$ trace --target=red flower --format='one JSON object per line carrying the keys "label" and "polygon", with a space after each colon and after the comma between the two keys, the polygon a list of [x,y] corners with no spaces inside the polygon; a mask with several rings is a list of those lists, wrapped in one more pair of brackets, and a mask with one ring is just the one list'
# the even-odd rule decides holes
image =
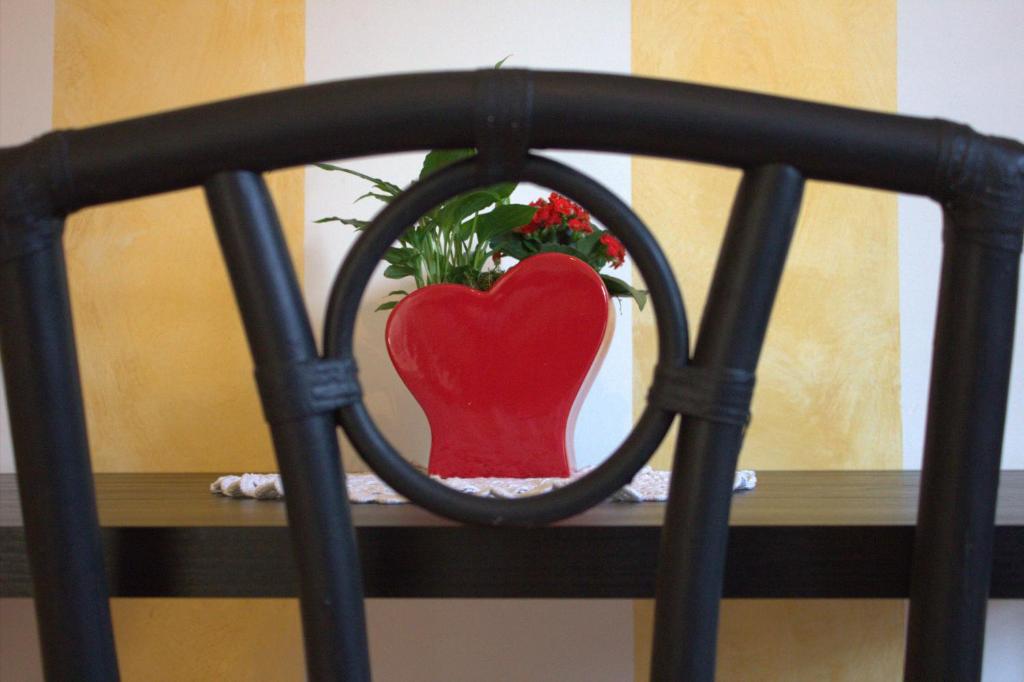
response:
{"label": "red flower", "polygon": [[535,221],[539,221],[543,227],[556,227],[561,225],[562,220],[562,216],[557,206],[551,204],[540,207],[535,217]]}
{"label": "red flower", "polygon": [[568,227],[572,230],[589,234],[593,232],[593,230],[589,223],[589,218],[582,218],[577,216],[568,220]]}
{"label": "red flower", "polygon": [[529,224],[514,229],[520,234],[531,234],[540,230],[566,228],[574,232],[589,234],[593,232],[590,222],[590,214],[576,203],[557,193],[552,192],[547,200],[541,199],[533,201],[529,205],[538,208]]}
{"label": "red flower", "polygon": [[626,252],[624,247],[618,239],[609,233],[605,233],[600,237],[599,242],[604,246],[605,251],[612,263],[614,268],[620,267],[623,263]]}
{"label": "red flower", "polygon": [[575,213],[578,206],[565,197],[554,192],[549,195],[550,204],[554,209],[555,211],[563,216],[568,217]]}

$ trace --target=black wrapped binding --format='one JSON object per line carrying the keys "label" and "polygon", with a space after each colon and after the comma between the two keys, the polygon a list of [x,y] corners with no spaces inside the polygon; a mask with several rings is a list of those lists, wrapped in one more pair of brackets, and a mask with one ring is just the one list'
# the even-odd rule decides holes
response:
{"label": "black wrapped binding", "polygon": [[475,128],[477,159],[483,174],[489,182],[497,182],[506,177],[519,175],[529,152],[533,109],[533,84],[532,75],[529,71],[515,70],[496,71],[488,69],[480,72],[476,89]]}
{"label": "black wrapped binding", "polygon": [[730,368],[700,367],[692,364],[681,367],[656,367],[654,381],[648,395],[648,402],[663,409],[680,414],[737,426],[746,427],[750,420],[750,404],[753,394],[755,379],[753,372]]}
{"label": "black wrapped binding", "polygon": [[360,399],[361,393],[357,379],[355,362],[351,359],[317,360],[280,365],[258,366],[255,373],[266,420],[292,420],[319,414],[329,414],[341,407],[352,403]]}

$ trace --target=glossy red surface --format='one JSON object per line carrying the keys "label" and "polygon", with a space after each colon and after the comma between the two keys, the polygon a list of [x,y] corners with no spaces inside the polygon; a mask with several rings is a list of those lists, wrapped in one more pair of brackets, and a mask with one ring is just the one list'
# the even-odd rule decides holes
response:
{"label": "glossy red surface", "polygon": [[386,329],[387,348],[398,373],[425,412],[431,429],[430,473],[446,477],[502,476],[507,477],[568,476],[573,465],[566,441],[572,407],[604,339],[609,317],[608,293],[595,271],[577,258],[560,254],[539,254],[516,265],[487,293],[454,284],[432,285],[412,292],[391,312]]}

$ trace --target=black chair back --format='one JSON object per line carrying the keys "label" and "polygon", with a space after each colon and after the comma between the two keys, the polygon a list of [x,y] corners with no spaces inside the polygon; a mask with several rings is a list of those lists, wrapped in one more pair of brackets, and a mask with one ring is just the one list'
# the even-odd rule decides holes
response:
{"label": "black chair back", "polygon": [[[947,122],[881,114],[690,84],[608,75],[510,70],[489,70],[373,78],[296,88],[78,130],[58,131],[0,154],[0,329],[21,500],[47,679],[111,680],[118,676],[61,242],[65,215],[81,208],[194,186],[204,186],[254,358],[257,381],[283,477],[298,569],[309,678],[369,680],[361,578],[335,431],[339,423],[373,469],[402,494],[435,512],[467,523],[533,525],[561,519],[597,504],[630,480],[663,438],[676,415],[682,415],[659,563],[652,679],[711,682],[733,478],[747,422],[756,367],[807,178],[929,196],[943,205],[945,241],[918,525],[914,550],[906,680],[979,679],[1024,218],[1024,146]],[[647,407],[624,444],[590,475],[554,493],[526,500],[486,500],[455,492],[417,473],[380,433],[364,407],[351,346],[356,311],[371,272],[392,241],[427,210],[452,195],[502,179],[546,184],[580,202],[622,239],[651,290],[660,347]],[[380,213],[355,245],[338,273],[328,312],[323,355],[318,352],[262,172],[316,161],[409,150],[476,147],[479,154],[417,183]],[[692,358],[682,297],[659,245],[628,207],[587,176],[530,152],[546,148],[593,150],[706,162],[743,170]]]}

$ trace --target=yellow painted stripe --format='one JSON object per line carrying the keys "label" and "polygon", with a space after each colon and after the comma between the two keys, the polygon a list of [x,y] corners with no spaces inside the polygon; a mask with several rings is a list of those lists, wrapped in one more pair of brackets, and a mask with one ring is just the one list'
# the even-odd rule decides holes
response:
{"label": "yellow painted stripe", "polygon": [[[193,190],[82,211],[70,220],[67,233],[69,275],[95,471],[240,471],[276,469],[252,378],[252,366],[222,260],[200,190]],[[53,120],[56,127],[83,126],[216,99],[299,84],[304,81],[304,0],[262,0],[246,2],[209,2],[205,0],[150,0],[143,6],[133,0],[60,0],[56,3]],[[269,181],[294,259],[302,271],[303,174],[300,170],[270,175]]]}
{"label": "yellow painted stripe", "polygon": [[[97,471],[264,471],[276,468],[252,379],[252,366],[226,273],[200,189],[85,210],[71,219],[67,233],[69,273],[94,466]],[[82,126],[186,105],[300,84],[304,81],[305,0],[250,0],[243,2],[211,2],[207,0],[58,0],[56,4],[53,117],[55,127]],[[122,600],[113,600],[113,618],[124,680],[301,679],[305,673],[296,600]],[[304,209],[302,170],[271,174],[268,179],[297,269],[301,274]]]}
{"label": "yellow painted stripe", "polygon": [[285,682],[305,679],[303,648],[298,602],[294,599],[196,599],[163,598],[159,599],[112,599],[111,608],[122,679],[128,682],[250,681]]}
{"label": "yellow painted stripe", "polygon": [[[897,223],[894,195],[810,182],[758,372],[758,391],[740,465],[757,469],[855,469],[900,468],[900,444]],[[633,0],[632,57],[635,74],[693,81],[882,110],[896,110],[896,0],[784,0],[768,3],[757,0]],[[898,679],[901,658],[903,606],[898,602],[789,602],[727,602],[723,609],[719,658],[719,680]],[[692,328],[697,326],[739,174],[732,170],[638,158],[633,167],[633,205],[666,249],[682,285]],[[642,407],[652,367],[656,338],[652,315],[638,314],[634,334],[635,406]],[[652,609],[649,602],[636,604],[636,680],[647,679]],[[653,459],[655,466],[671,466],[670,438]],[[850,645],[836,634],[835,622],[850,634]]]}

